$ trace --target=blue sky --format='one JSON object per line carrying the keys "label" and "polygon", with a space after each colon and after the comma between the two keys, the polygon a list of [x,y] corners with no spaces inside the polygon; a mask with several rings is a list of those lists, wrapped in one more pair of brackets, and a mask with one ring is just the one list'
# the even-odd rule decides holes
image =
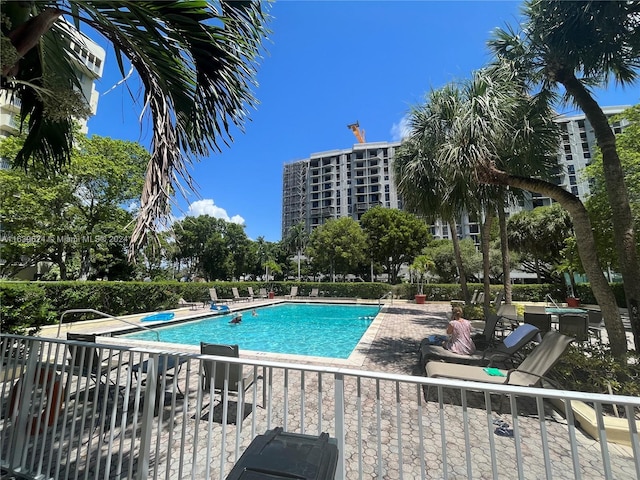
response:
{"label": "blue sky", "polygon": [[[398,127],[411,106],[421,102],[426,92],[451,81],[464,79],[490,60],[486,44],[493,28],[516,24],[521,2],[504,1],[276,1],[271,8],[271,35],[258,71],[258,86],[254,91],[260,105],[251,114],[244,133],[233,131],[234,143],[220,153],[201,160],[190,170],[199,188],[186,198],[176,197],[176,217],[205,213],[245,224],[247,235],[253,239],[262,236],[269,241],[280,241],[281,227],[282,168],[284,164],[306,158],[313,153],[350,147],[357,141],[346,125],[358,121],[365,131],[367,141],[398,141]],[[121,86],[100,97],[97,115],[89,121],[89,133],[136,141],[148,147],[151,135],[150,125],[139,123],[140,105],[134,103],[126,89]],[[603,105],[637,104],[640,100],[638,89],[612,89],[597,92],[597,100]],[[103,79],[97,84],[97,90],[103,94],[121,79],[112,51],[108,51]],[[139,88],[136,80],[129,80],[129,87],[136,94]]]}

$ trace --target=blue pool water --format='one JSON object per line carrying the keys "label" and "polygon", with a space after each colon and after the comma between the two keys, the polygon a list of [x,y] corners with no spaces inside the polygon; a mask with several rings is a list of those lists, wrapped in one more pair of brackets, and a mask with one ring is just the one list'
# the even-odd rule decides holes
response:
{"label": "blue pool water", "polygon": [[[379,311],[377,306],[291,304],[282,304],[255,309],[258,315],[253,317],[250,310],[244,311],[241,324],[228,324],[235,314],[221,315],[174,325],[155,328],[160,336],[160,341],[192,345],[200,345],[200,341],[223,344],[238,344],[241,349],[277,353],[306,355],[335,358],[348,358],[363,335]],[[152,332],[142,331],[122,336],[126,338],[156,341],[156,336]]]}

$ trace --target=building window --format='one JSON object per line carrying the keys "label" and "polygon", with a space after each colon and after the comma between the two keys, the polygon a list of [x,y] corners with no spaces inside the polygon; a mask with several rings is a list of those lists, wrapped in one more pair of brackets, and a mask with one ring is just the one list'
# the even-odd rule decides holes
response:
{"label": "building window", "polygon": [[571,189],[571,193],[577,196],[578,194],[578,187],[576,186],[572,186]]}
{"label": "building window", "polygon": [[591,153],[587,151],[585,151],[583,156],[584,156],[585,159],[590,159],[591,157]]}
{"label": "building window", "polygon": [[575,166],[573,165],[568,165],[567,168],[568,173],[572,175],[575,174]]}
{"label": "building window", "polygon": [[574,175],[569,175],[569,181],[571,185],[577,185],[576,176]]}

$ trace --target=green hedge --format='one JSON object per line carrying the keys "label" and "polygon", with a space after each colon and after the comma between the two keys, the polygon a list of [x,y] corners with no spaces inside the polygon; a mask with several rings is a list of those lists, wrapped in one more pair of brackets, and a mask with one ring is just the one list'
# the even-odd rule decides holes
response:
{"label": "green hedge", "polygon": [[[188,283],[170,281],[164,282],[0,282],[0,331],[15,333],[34,333],[43,325],[57,322],[63,311],[76,308],[90,308],[117,316],[175,308],[180,297],[192,302],[209,300],[209,288],[215,287],[219,298],[232,298],[232,287],[238,287],[241,296],[248,296],[247,287],[251,285],[256,295],[261,287],[273,292],[280,297],[289,294],[292,286],[298,285],[298,296],[308,296],[312,288],[318,288],[322,297],[377,299],[391,291],[398,298],[412,300],[417,292],[417,286],[413,284],[390,285],[383,283],[352,282],[347,283],[285,282],[228,282]],[[564,301],[564,290],[555,285],[513,285],[513,301],[542,301],[548,292],[556,301]],[[446,301],[463,298],[458,284],[426,284],[423,289],[428,301]],[[583,303],[596,303],[588,284],[579,284],[578,295]],[[621,283],[613,286],[619,306],[624,306],[624,294]],[[95,316],[90,315],[69,317],[69,321],[75,321]],[[491,285],[492,296],[501,289],[501,285]],[[469,284],[469,290],[482,289],[482,284]]]}

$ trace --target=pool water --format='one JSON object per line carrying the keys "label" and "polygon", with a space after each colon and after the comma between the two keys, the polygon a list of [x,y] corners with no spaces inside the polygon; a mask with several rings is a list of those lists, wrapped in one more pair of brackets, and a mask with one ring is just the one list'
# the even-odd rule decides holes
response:
{"label": "pool water", "polygon": [[[241,349],[277,353],[305,355],[344,359],[348,358],[379,311],[378,306],[346,305],[281,304],[256,309],[257,316],[253,316],[250,310],[244,311],[240,325],[228,323],[237,314],[218,315],[175,325],[153,328],[160,334],[160,341],[165,342],[192,345],[200,345],[200,341],[221,344],[238,344]],[[142,331],[122,336],[125,338],[158,341],[154,332]]]}

